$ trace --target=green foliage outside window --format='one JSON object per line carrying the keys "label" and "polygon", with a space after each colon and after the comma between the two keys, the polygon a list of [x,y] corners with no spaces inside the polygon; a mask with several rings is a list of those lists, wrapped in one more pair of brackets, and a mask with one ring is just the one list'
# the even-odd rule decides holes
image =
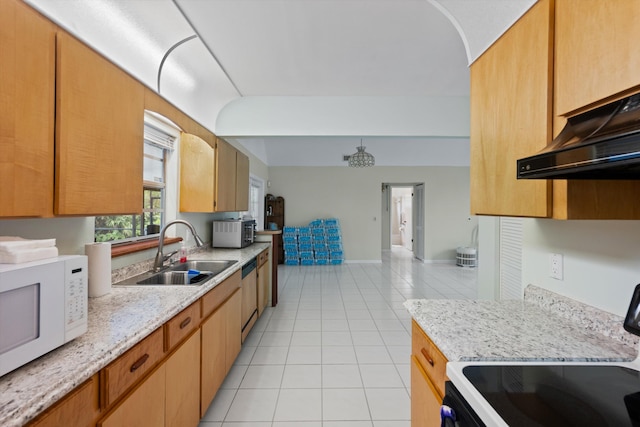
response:
{"label": "green foliage outside window", "polygon": [[145,188],[143,194],[143,214],[139,215],[127,215],[97,216],[95,219],[95,233],[94,237],[96,242],[101,242],[114,241],[158,234],[163,223],[163,189],[149,188]]}

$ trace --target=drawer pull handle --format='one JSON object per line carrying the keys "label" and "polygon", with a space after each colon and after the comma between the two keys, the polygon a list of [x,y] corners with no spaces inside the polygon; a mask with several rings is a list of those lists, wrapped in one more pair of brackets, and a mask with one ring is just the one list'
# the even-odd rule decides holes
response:
{"label": "drawer pull handle", "polygon": [[143,356],[138,359],[135,363],[131,365],[130,370],[132,373],[138,369],[148,360],[149,356],[149,354],[145,353]]}
{"label": "drawer pull handle", "polygon": [[187,317],[185,320],[180,323],[180,329],[184,329],[191,321],[191,317]]}
{"label": "drawer pull handle", "polygon": [[424,347],[423,349],[422,347],[421,352],[427,361],[432,367],[434,366],[434,362],[430,355],[428,353]]}

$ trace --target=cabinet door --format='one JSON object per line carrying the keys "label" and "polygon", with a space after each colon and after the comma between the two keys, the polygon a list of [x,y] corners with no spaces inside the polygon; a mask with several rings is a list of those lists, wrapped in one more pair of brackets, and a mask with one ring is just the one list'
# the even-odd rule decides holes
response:
{"label": "cabinet door", "polygon": [[53,211],[54,147],[54,120],[55,34],[55,26],[19,0],[1,0],[0,5],[0,81],[0,180],[2,187],[0,194],[0,217],[35,216],[51,216]]}
{"label": "cabinet door", "polygon": [[205,141],[197,136],[190,134],[182,133],[180,141],[180,212],[214,212],[214,171],[215,167],[214,158],[215,152],[213,148]]}
{"label": "cabinet door", "polygon": [[201,360],[202,365],[200,397],[201,401],[200,408],[203,417],[239,353],[241,348],[241,335],[240,316],[241,294],[240,289],[236,289],[232,295],[206,320],[201,325]]}
{"label": "cabinet door", "polygon": [[551,194],[550,183],[545,180],[516,180],[516,160],[533,154],[542,149],[551,139],[552,39],[552,8],[549,0],[544,0],[537,3],[471,66],[471,147],[470,180],[471,213],[478,214],[541,217],[548,217],[551,213]]}
{"label": "cabinet door", "polygon": [[201,379],[201,397],[200,412],[201,418],[205,414],[211,402],[215,396],[226,375],[225,345],[226,339],[225,307],[224,305],[219,308],[206,320],[201,325],[202,342],[201,353],[202,368]]}
{"label": "cabinet door", "polygon": [[165,416],[166,426],[185,427],[196,427],[200,419],[200,396],[199,392],[200,384],[200,331],[198,330],[166,360],[166,387]]}
{"label": "cabinet door", "polygon": [[248,211],[249,209],[249,157],[238,151],[236,154],[236,183],[235,210],[239,212]]}
{"label": "cabinet door", "polygon": [[215,182],[216,192],[215,207],[217,212],[222,212],[235,211],[236,204],[235,200],[236,184],[236,149],[224,140],[218,138],[216,144],[216,177]]}
{"label": "cabinet door", "polygon": [[630,89],[637,91],[640,84],[640,52],[636,43],[640,36],[640,28],[637,23],[640,12],[640,3],[636,0],[612,0],[588,2],[588,8],[583,0],[556,0],[555,72],[556,115],[565,115]]}
{"label": "cabinet door", "polygon": [[[264,310],[268,303],[269,293],[269,264],[267,260],[259,267],[258,272],[258,316],[261,316]],[[268,254],[264,256],[268,258]]]}
{"label": "cabinet door", "polygon": [[60,31],[57,35],[56,96],[55,213],[59,215],[82,215],[140,213],[142,209],[143,177],[143,141],[144,87],[126,73],[68,34]]}
{"label": "cabinet door", "polygon": [[98,427],[120,427],[125,426],[148,427],[164,427],[165,423],[165,384],[166,366],[163,364],[155,371],[136,389],[122,401],[122,403],[106,416],[102,421],[98,423]]}
{"label": "cabinet door", "polygon": [[441,425],[440,416],[440,408],[442,403],[442,399],[429,379],[427,375],[415,359],[415,355],[411,357],[411,427],[438,427]]}
{"label": "cabinet door", "polygon": [[31,427],[53,427],[66,426],[85,427],[94,426],[99,412],[98,395],[98,374],[94,376],[78,387],[66,396],[34,421],[28,424]]}
{"label": "cabinet door", "polygon": [[242,298],[242,294],[240,289],[238,289],[225,304],[225,357],[226,373],[230,370],[237,357],[241,350],[242,340],[241,310]]}

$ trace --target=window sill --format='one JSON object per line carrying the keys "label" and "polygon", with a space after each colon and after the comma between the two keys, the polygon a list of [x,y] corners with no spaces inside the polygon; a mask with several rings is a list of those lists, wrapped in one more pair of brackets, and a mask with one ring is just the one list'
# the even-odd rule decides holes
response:
{"label": "window sill", "polygon": [[[159,238],[154,238],[135,242],[112,245],[111,250],[111,257],[113,258],[158,247]],[[173,237],[169,238],[164,238],[164,245],[175,243],[179,242],[183,240],[181,237]]]}

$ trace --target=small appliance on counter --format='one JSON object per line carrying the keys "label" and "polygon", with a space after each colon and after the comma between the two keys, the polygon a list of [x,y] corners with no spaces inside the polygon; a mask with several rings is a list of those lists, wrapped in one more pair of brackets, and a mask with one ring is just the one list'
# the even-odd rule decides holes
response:
{"label": "small appliance on counter", "polygon": [[216,248],[243,248],[249,246],[254,242],[256,226],[256,221],[253,219],[230,219],[226,220],[217,220],[213,221],[212,232],[212,247]]}
{"label": "small appliance on counter", "polygon": [[47,353],[81,335],[87,331],[88,301],[88,269],[87,256],[81,255],[51,257],[50,258],[18,264],[0,264],[0,376],[5,374]]}

